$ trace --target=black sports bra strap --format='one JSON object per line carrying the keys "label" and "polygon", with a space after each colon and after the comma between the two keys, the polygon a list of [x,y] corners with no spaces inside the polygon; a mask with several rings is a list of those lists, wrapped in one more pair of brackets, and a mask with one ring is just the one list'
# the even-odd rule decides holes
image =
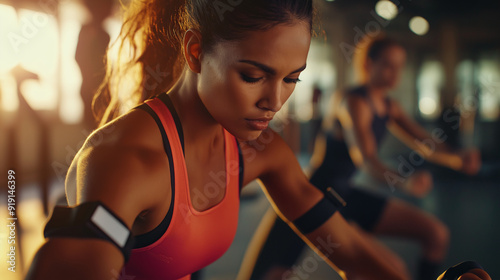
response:
{"label": "black sports bra strap", "polygon": [[185,155],[184,138],[183,131],[179,116],[178,115],[176,110],[169,95],[165,92],[157,96],[168,108],[174,120],[179,137],[182,146],[183,152]]}
{"label": "black sports bra strap", "polygon": [[387,96],[385,99],[386,111],[386,115],[389,116],[390,116],[391,108],[391,99]]}
{"label": "black sports bra strap", "polygon": [[146,233],[139,235],[135,236],[134,248],[140,248],[148,246],[159,240],[169,227],[172,217],[173,213],[175,193],[175,174],[171,146],[164,128],[162,123],[158,116],[153,109],[144,103],[144,104],[138,106],[135,108],[141,109],[148,113],[155,121],[160,131],[162,137],[164,149],[167,156],[169,162],[171,190],[172,191],[171,198],[171,203],[168,211],[166,215],[160,223],[152,230]]}
{"label": "black sports bra strap", "polygon": [[236,144],[237,144],[239,159],[239,191],[241,195],[241,189],[243,188],[244,174],[244,163],[243,154],[239,143],[237,139],[235,137]]}

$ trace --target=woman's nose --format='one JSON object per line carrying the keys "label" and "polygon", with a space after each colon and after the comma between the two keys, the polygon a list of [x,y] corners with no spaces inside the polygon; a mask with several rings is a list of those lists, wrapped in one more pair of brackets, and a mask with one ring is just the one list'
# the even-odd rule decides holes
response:
{"label": "woman's nose", "polygon": [[282,92],[282,86],[280,85],[274,85],[268,89],[264,95],[259,101],[257,105],[260,109],[266,110],[274,112],[278,112],[281,108],[282,107],[284,102]]}

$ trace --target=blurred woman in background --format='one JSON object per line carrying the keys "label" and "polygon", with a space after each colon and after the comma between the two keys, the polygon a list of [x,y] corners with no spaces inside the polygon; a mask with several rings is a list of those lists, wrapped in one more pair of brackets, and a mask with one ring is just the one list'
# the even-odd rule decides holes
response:
{"label": "blurred woman in background", "polygon": [[95,94],[103,80],[106,72],[104,59],[110,40],[108,33],[104,30],[103,23],[106,18],[111,15],[113,4],[113,0],[85,0],[83,2],[91,15],[91,20],[87,24],[83,25],[80,31],[75,55],[75,59],[80,69],[82,77],[82,84],[80,92],[84,107],[84,116],[83,121],[86,129],[90,131],[96,128],[97,123],[92,110],[92,102]]}

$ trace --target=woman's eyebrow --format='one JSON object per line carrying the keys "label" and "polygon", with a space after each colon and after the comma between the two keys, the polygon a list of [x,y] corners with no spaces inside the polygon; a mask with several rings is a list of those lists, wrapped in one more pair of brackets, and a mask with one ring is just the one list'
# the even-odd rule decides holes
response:
{"label": "woman's eyebrow", "polygon": [[276,70],[268,66],[258,62],[250,60],[239,60],[239,62],[246,63],[254,66],[259,68],[263,71],[269,74],[274,75],[276,74]]}
{"label": "woman's eyebrow", "polygon": [[296,70],[295,70],[289,74],[293,74],[296,73],[301,72],[306,69],[306,64],[304,64],[304,65]]}
{"label": "woman's eyebrow", "polygon": [[[259,68],[263,71],[269,74],[274,75],[276,74],[276,70],[268,66],[258,62],[251,60],[239,60],[239,62],[249,64]],[[299,72],[303,71],[306,67],[306,65],[304,65],[298,69],[291,72],[290,74],[298,73]]]}

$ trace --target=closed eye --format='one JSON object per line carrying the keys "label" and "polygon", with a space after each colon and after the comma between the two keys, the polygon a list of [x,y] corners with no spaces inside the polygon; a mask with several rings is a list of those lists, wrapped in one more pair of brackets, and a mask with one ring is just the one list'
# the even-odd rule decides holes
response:
{"label": "closed eye", "polygon": [[247,82],[248,83],[255,83],[259,82],[262,78],[263,77],[256,78],[250,77],[242,73],[240,73],[240,75],[243,81]]}
{"label": "closed eye", "polygon": [[285,83],[293,83],[295,84],[301,81],[299,78],[294,78],[296,79],[290,78],[284,78]]}

